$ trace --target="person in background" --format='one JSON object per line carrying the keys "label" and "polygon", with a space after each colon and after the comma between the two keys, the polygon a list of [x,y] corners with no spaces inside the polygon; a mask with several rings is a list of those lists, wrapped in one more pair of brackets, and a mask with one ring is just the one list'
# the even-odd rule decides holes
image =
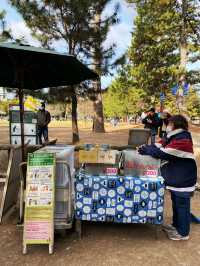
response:
{"label": "person in background", "polygon": [[45,142],[48,142],[48,124],[49,124],[51,120],[51,116],[49,112],[46,110],[45,109],[45,103],[42,103],[40,108],[37,114],[38,128],[38,132],[39,144],[42,144],[42,135],[43,137]]}
{"label": "person in background", "polygon": [[147,115],[147,112],[145,111],[144,110],[141,114],[141,120],[145,119]]}
{"label": "person in background", "polygon": [[142,122],[145,126],[143,127],[146,128],[150,129],[151,133],[151,144],[154,144],[155,142],[156,136],[158,133],[158,129],[161,125],[162,122],[160,118],[159,120],[158,114],[155,112],[155,108],[151,108],[148,113],[146,117],[142,120]]}
{"label": "person in background", "polygon": [[166,188],[170,190],[171,195],[173,215],[172,224],[163,226],[163,229],[171,240],[189,240],[191,214],[190,213],[190,202],[194,192],[197,179],[197,167],[193,152],[193,144],[191,135],[188,131],[188,123],[185,117],[181,115],[176,115],[171,117],[166,130],[167,134],[166,138],[163,138],[160,144],[150,145],[143,145],[138,150],[141,155],[149,155],[155,158],[162,160],[161,167],[161,174],[165,180]]}
{"label": "person in background", "polygon": [[161,138],[166,136],[166,129],[168,125],[170,117],[171,117],[171,115],[168,110],[164,110],[162,114],[161,112],[161,115],[162,123],[159,129],[159,137]]}

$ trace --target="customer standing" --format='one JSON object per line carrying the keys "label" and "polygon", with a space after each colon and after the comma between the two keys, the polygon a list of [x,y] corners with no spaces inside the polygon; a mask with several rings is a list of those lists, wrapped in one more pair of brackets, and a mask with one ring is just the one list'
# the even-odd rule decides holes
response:
{"label": "customer standing", "polygon": [[39,144],[42,144],[42,135],[43,137],[45,142],[48,142],[48,124],[49,124],[51,120],[51,116],[49,112],[46,110],[45,109],[45,103],[42,103],[40,108],[37,114],[38,128],[38,132]]}
{"label": "customer standing", "polygon": [[155,108],[151,108],[148,113],[146,117],[142,120],[142,122],[145,126],[143,127],[150,129],[151,133],[151,144],[154,144],[155,142],[156,136],[158,133],[158,129],[161,125],[162,123],[161,119],[159,119],[158,115],[155,111]]}
{"label": "customer standing", "polygon": [[181,115],[175,115],[170,118],[166,131],[167,133],[166,139],[163,138],[160,144],[152,145],[144,145],[139,148],[139,153],[143,155],[148,155],[162,160],[161,169],[161,174],[165,180],[167,188],[171,191],[171,195],[173,214],[172,224],[163,226],[163,230],[167,232],[169,239],[174,240],[188,240],[189,238],[191,214],[190,213],[190,204],[191,198],[195,189],[195,185],[197,180],[197,168],[193,152],[193,144],[191,135],[188,131],[188,123],[185,117]]}
{"label": "customer standing", "polygon": [[159,136],[160,138],[165,137],[166,137],[166,133],[167,135],[166,131],[169,121],[169,120],[171,117],[171,115],[168,110],[164,110],[162,114],[161,115],[162,123],[159,129]]}

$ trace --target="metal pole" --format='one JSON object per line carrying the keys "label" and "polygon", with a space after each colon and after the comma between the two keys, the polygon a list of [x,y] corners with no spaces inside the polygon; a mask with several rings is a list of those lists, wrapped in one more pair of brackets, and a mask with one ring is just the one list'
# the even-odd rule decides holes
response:
{"label": "metal pole", "polygon": [[21,143],[22,157],[22,161],[25,161],[25,154],[24,137],[24,90],[24,69],[23,67],[18,70],[18,79],[20,86],[19,90],[18,88],[19,98],[20,114],[20,118],[21,134]]}
{"label": "metal pole", "polygon": [[19,90],[19,97],[20,113],[20,118],[21,134],[21,140],[22,156],[22,161],[25,161],[25,151],[24,147],[25,149],[24,144],[24,104],[23,99],[24,101],[24,95],[23,90],[21,87]]}

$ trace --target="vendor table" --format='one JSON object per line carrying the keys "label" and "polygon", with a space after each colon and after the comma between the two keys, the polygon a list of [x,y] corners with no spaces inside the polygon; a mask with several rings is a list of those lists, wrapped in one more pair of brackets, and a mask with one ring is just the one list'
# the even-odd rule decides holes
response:
{"label": "vendor table", "polygon": [[76,219],[80,221],[112,222],[121,223],[141,223],[143,224],[148,223],[158,225],[162,224],[163,220],[164,192],[164,181],[162,177],[146,178],[127,176],[112,176],[100,175],[102,176],[87,175],[82,168],[76,176],[75,193],[75,209]]}

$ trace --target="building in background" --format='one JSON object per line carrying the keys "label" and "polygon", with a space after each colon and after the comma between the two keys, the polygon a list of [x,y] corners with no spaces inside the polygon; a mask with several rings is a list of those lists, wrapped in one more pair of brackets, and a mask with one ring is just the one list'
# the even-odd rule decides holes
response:
{"label": "building in background", "polygon": [[5,88],[0,87],[0,101],[6,100],[6,96],[7,92]]}
{"label": "building in background", "polygon": [[0,101],[14,100],[13,99],[15,98],[16,94],[16,93],[12,91],[13,92],[8,91],[6,88],[0,87]]}

